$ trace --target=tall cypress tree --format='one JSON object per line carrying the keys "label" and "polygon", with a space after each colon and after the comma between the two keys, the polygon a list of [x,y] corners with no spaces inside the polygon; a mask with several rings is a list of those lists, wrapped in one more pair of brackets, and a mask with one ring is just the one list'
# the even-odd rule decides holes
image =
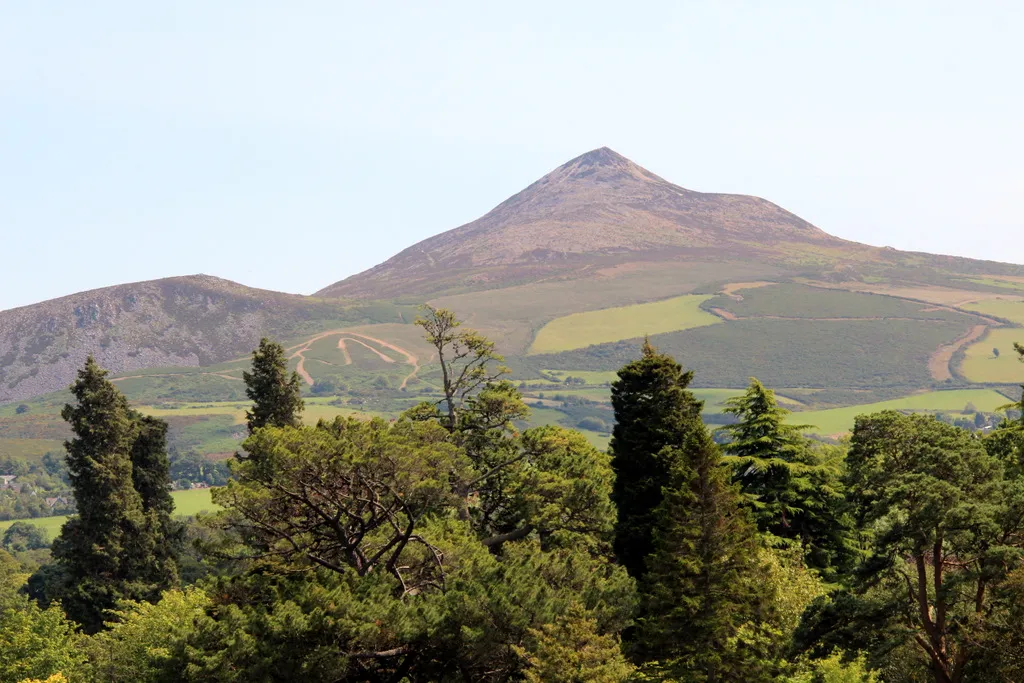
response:
{"label": "tall cypress tree", "polygon": [[131,415],[136,424],[136,433],[131,452],[133,485],[140,495],[144,512],[153,510],[169,518],[173,514],[174,502],[171,495],[172,483],[169,470],[169,463],[166,438],[168,427],[166,422],[157,418],[143,415],[133,411]]}
{"label": "tall cypress tree", "polygon": [[733,481],[739,484],[754,515],[760,530],[781,538],[797,540],[804,546],[808,563],[818,569],[849,568],[855,552],[850,533],[850,524],[842,512],[844,497],[838,464],[826,462],[813,449],[802,433],[804,426],[785,423],[789,411],[779,406],[772,390],[766,388],[756,378],[752,378],[745,394],[728,400],[725,412],[738,416],[738,423],[721,428],[732,440],[723,447],[734,473]]}
{"label": "tall cypress tree", "polygon": [[243,372],[243,378],[246,385],[246,394],[253,402],[252,410],[246,413],[249,433],[263,426],[284,427],[288,426],[301,427],[301,413],[304,405],[300,394],[301,380],[297,372],[287,373],[287,359],[284,348],[278,343],[263,337],[260,342],[259,346],[252,354],[252,363],[251,372]]}
{"label": "tall cypress tree", "polygon": [[[641,582],[641,607],[633,653],[642,662],[657,662],[651,674],[679,681],[753,681],[767,679],[757,667],[766,654],[755,649],[766,640],[754,637],[768,596],[758,555],[757,533],[749,512],[742,507],[739,491],[731,484],[719,449],[702,425],[676,447],[671,472],[665,483],[664,499],[657,509],[653,552],[647,559],[647,572]],[[747,630],[747,638],[736,638],[741,628]]]}
{"label": "tall cypress tree", "polygon": [[169,459],[167,449],[167,438],[168,424],[162,420],[132,411],[131,416],[135,423],[135,436],[131,451],[133,485],[140,496],[142,509],[147,518],[147,524],[156,530],[159,540],[155,552],[154,561],[157,566],[164,566],[163,572],[176,576],[178,556],[182,546],[184,534],[184,524],[173,519],[175,505],[171,492],[173,484],[169,469]]}
{"label": "tall cypress tree", "polygon": [[692,371],[686,371],[670,356],[660,353],[646,340],[641,358],[626,365],[618,373],[618,379],[612,384],[611,395],[616,421],[610,445],[612,464],[616,477],[613,495],[619,514],[615,540],[615,550],[619,561],[633,577],[641,577],[644,571],[644,560],[652,550],[653,511],[661,504],[662,491],[673,465],[673,450],[662,452],[668,446],[678,446],[692,433],[703,428],[699,417],[703,405],[687,388],[693,377]]}
{"label": "tall cypress tree", "polygon": [[60,598],[69,616],[91,633],[101,629],[106,611],[122,599],[154,600],[176,580],[176,566],[163,550],[166,543],[155,511],[148,513],[144,510],[142,494],[134,487],[132,452],[141,430],[122,394],[106,378],[106,374],[90,356],[71,389],[77,403],[65,405],[62,414],[76,436],[65,444],[69,473],[79,513],[67,520],[53,546],[53,556],[61,573],[52,597]]}

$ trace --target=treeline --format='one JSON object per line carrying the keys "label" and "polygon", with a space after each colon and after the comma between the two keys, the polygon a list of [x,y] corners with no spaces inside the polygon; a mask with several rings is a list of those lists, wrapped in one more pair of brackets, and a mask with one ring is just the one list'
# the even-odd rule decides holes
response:
{"label": "treeline", "polygon": [[694,374],[649,344],[620,370],[611,390],[615,421],[609,453],[598,451],[577,431],[549,426],[519,431],[527,410],[489,340],[463,327],[449,311],[430,309],[419,322],[440,361],[444,398],[415,407],[396,421],[341,419],[302,426],[299,382],[279,345],[263,339],[246,374],[249,437],[231,465],[231,479],[213,494],[224,511],[187,527],[171,521],[169,465],[161,422],[136,415],[91,360],[72,389],[77,402],[63,411],[75,434],[66,457],[79,508],[54,544],[52,561],[27,578],[11,555],[0,555],[0,683],[37,679],[80,681],[316,681],[773,682],[782,683],[1018,681],[1024,679],[1024,425],[1006,420],[984,437],[927,416],[884,412],[859,418],[849,443],[831,445],[807,440],[757,379],[726,407],[735,421],[712,434],[701,419],[703,406],[689,389]]}

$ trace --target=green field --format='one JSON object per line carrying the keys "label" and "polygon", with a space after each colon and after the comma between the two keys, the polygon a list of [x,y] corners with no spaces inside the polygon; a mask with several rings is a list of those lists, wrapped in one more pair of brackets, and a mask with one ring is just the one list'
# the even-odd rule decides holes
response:
{"label": "green field", "polygon": [[922,393],[882,402],[823,410],[792,413],[789,417],[789,423],[813,425],[808,432],[826,435],[840,434],[852,430],[855,418],[859,415],[872,413],[884,410],[901,410],[951,412],[960,412],[970,403],[978,410],[985,412],[994,412],[1000,407],[1010,403],[1009,399],[994,390],[980,389],[965,389]]}
{"label": "green field", "polygon": [[529,350],[529,354],[555,353],[600,344],[651,335],[683,330],[720,323],[721,319],[701,309],[700,304],[708,300],[711,296],[687,295],[656,302],[577,313],[558,318],[546,324],[537,334]]}
{"label": "green field", "polygon": [[[960,366],[960,371],[969,381],[989,383],[1024,383],[1024,364],[1020,363],[1013,347],[1013,342],[1024,343],[1024,329],[1012,328],[989,329],[987,336],[966,349],[963,361]],[[993,349],[999,349],[999,357],[995,356]]]}
{"label": "green field", "polygon": [[609,384],[617,379],[618,376],[616,371],[590,371],[584,370],[574,371],[552,370],[544,370],[544,374],[548,374],[563,380],[570,376],[581,378],[589,385],[596,385]]}
{"label": "green field", "polygon": [[[192,489],[172,492],[176,508],[175,513],[180,516],[193,516],[199,513],[215,511],[218,507],[211,501],[211,489]],[[2,533],[16,521],[26,521],[44,530],[51,540],[58,534],[67,516],[53,516],[18,520],[0,521],[0,533]]]}
{"label": "green field", "polygon": [[545,389],[534,391],[529,391],[524,395],[531,396],[538,396],[542,393],[546,399],[553,399],[557,396],[574,396],[593,401],[603,402],[606,403],[610,401],[610,387],[584,387],[582,388],[570,387],[566,388]]}
{"label": "green field", "polygon": [[1020,324],[1024,324],[1024,301],[1020,300],[996,299],[975,302],[963,305],[961,308],[1006,319]]}

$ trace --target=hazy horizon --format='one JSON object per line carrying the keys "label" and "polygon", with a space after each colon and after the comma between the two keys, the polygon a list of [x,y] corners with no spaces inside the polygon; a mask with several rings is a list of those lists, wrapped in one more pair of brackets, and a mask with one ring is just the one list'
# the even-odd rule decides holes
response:
{"label": "hazy horizon", "polygon": [[980,7],[920,2],[831,7],[801,2],[676,7],[676,3],[647,3],[625,10],[613,3],[520,3],[513,11],[454,2],[437,7],[360,7],[308,2],[282,9],[247,3],[176,3],[172,8],[103,1],[89,5],[0,6],[0,219],[7,258],[0,272],[0,311],[106,285],[202,272],[261,288],[307,294],[374,265],[422,239],[469,222],[557,166],[593,148],[607,146],[660,176],[691,190],[759,195],[844,239],[902,249],[1023,263],[1024,93],[1012,86],[1024,47],[1015,37],[1024,26],[1024,6],[992,2]]}

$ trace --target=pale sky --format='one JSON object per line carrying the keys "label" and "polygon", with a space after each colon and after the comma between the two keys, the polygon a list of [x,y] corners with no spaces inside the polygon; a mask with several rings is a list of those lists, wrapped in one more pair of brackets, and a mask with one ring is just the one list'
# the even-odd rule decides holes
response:
{"label": "pale sky", "polygon": [[0,0],[0,310],[105,285],[201,272],[268,289],[306,294],[367,268],[423,238],[471,221],[562,162],[604,144],[684,188],[761,195],[840,237],[878,245],[1024,263],[1024,3],[1007,1],[765,2],[368,2],[312,1],[38,2]]}

